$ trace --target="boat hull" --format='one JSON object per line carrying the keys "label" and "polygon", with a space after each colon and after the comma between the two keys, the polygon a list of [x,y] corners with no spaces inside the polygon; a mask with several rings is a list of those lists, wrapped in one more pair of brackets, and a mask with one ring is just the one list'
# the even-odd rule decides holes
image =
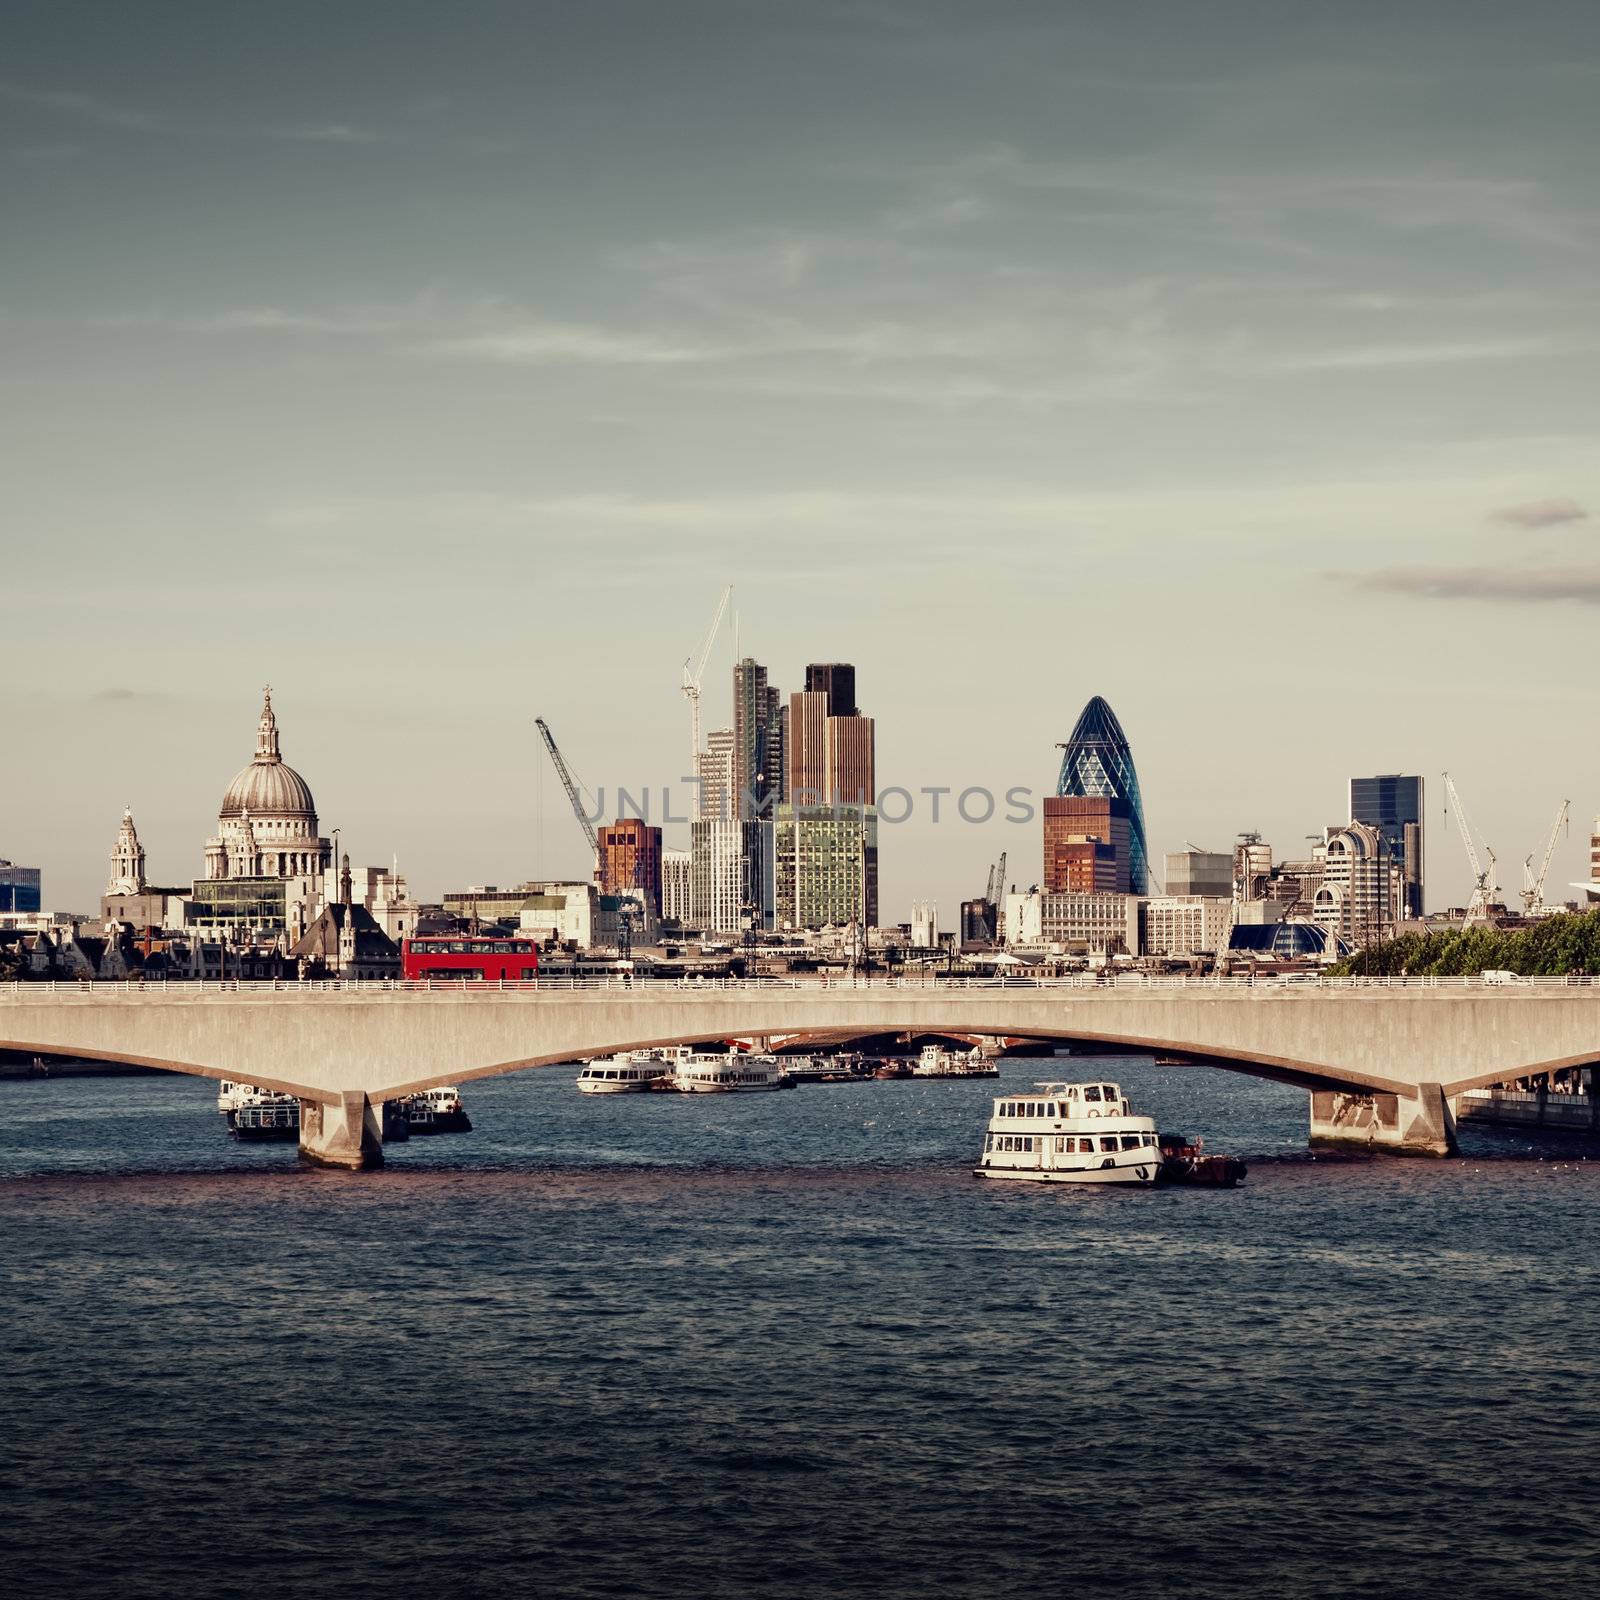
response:
{"label": "boat hull", "polygon": [[975,1176],[988,1179],[1102,1186],[1108,1185],[1153,1186],[1160,1168],[1159,1159],[1147,1159],[1136,1164],[1095,1167],[1051,1169],[1033,1168],[978,1167],[974,1169]]}

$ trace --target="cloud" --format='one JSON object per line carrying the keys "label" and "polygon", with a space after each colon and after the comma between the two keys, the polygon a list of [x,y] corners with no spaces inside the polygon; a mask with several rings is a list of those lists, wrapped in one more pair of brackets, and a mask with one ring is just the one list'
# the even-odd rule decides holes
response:
{"label": "cloud", "polygon": [[1402,343],[1360,346],[1344,349],[1287,356],[1272,364],[1275,370],[1294,372],[1383,370],[1513,359],[1545,353],[1552,348],[1551,342],[1542,336],[1419,344]]}
{"label": "cloud", "polygon": [[1504,604],[1564,602],[1600,606],[1600,562],[1546,568],[1502,567],[1463,568],[1446,566],[1392,567],[1355,575],[1329,574],[1359,590],[1443,600],[1467,600]]}
{"label": "cloud", "polygon": [[284,141],[350,145],[369,145],[387,142],[386,136],[369,129],[342,123],[323,123],[274,127],[267,130],[267,137]]}
{"label": "cloud", "polygon": [[15,84],[0,84],[0,96],[22,104],[57,112],[104,126],[128,129],[143,129],[155,126],[157,119],[150,114],[110,103],[93,95],[76,91],[31,89]]}
{"label": "cloud", "polygon": [[1538,529],[1587,520],[1589,512],[1569,497],[1552,497],[1545,499],[1498,508],[1489,516],[1492,522],[1529,529]]}
{"label": "cloud", "polygon": [[586,324],[531,323],[455,338],[434,341],[421,347],[421,353],[513,365],[597,364],[606,365],[665,366],[725,359],[727,352],[715,346],[641,332],[621,331]]}

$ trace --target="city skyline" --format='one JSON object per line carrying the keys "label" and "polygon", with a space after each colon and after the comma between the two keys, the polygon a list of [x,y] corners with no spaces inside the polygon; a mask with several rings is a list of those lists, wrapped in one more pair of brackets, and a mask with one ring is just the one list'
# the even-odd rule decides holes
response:
{"label": "city skyline", "polygon": [[[285,5],[218,39],[187,14],[37,10],[13,40],[0,93],[8,231],[0,342],[13,395],[4,582],[14,671],[0,689],[7,769],[0,856],[42,866],[52,903],[89,909],[124,805],[163,876],[186,872],[259,683],[277,682],[323,806],[359,859],[400,855],[420,887],[580,869],[583,856],[530,726],[543,713],[591,785],[680,775],[684,729],[676,683],[723,582],[735,584],[743,644],[791,691],[804,661],[850,660],[871,687],[881,785],[1051,784],[1051,749],[1090,694],[1109,698],[1137,749],[1154,859],[1188,839],[1218,851],[1252,827],[1280,849],[1341,819],[1350,774],[1451,771],[1502,864],[1536,850],[1562,797],[1575,806],[1551,881],[1584,876],[1581,835],[1600,802],[1590,635],[1599,598],[1594,143],[1600,19],[1591,6],[1539,6],[1536,29],[1479,6],[1371,20],[1260,14],[1245,4],[1070,17],[1047,5],[857,7],[792,18],[739,6],[599,6],[561,20],[474,4],[437,14]],[[905,825],[883,839],[885,913],[935,897],[948,924],[1002,847],[1039,874],[1028,832]],[[1469,872],[1434,790],[1426,842],[1431,903],[1464,901]]]}

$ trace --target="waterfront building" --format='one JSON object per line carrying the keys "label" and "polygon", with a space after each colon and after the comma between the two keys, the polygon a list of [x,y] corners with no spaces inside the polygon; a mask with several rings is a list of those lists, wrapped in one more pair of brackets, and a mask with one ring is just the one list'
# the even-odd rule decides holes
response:
{"label": "waterfront building", "polygon": [[42,910],[41,870],[36,867],[21,866],[0,858],[0,913],[36,913]]}
{"label": "waterfront building", "polygon": [[877,911],[877,816],[871,806],[800,805],[781,801],[776,807],[773,821],[774,923],[780,929],[818,929],[852,922],[875,923]]}
{"label": "waterfront building", "polygon": [[910,943],[912,947],[925,950],[937,949],[940,941],[937,904],[930,901],[913,902],[910,930]]}
{"label": "waterfront building", "polygon": [[675,921],[681,926],[691,925],[692,921],[692,851],[679,849],[663,849],[661,859],[662,865],[661,916],[664,921]]}
{"label": "waterfront building", "polygon": [[102,922],[110,924],[126,924],[137,930],[152,929],[178,930],[185,926],[188,919],[191,890],[187,887],[156,887],[149,885],[146,875],[146,853],[139,839],[131,811],[125,809],[111,855],[111,871],[101,902]]}
{"label": "waterfront building", "polygon": [[1118,846],[1120,888],[1123,892],[1143,895],[1148,888],[1148,851],[1141,793],[1129,742],[1111,707],[1101,696],[1095,696],[1087,703],[1066,743],[1057,786],[1059,797],[1104,799],[1118,803],[1113,814],[1126,825],[1126,843],[1115,837],[1106,841]]}
{"label": "waterfront building", "polygon": [[1404,863],[1391,857],[1379,829],[1362,822],[1327,827],[1324,842],[1318,849],[1322,877],[1310,897],[1313,921],[1356,950],[1377,942],[1389,934],[1398,918],[1406,884]]}
{"label": "waterfront building", "polygon": [[346,856],[340,877],[339,898],[326,903],[288,954],[298,965],[301,978],[384,979],[400,977],[402,969],[400,946],[386,934],[367,907],[355,899],[351,869]]}
{"label": "waterfront building", "polygon": [[635,894],[649,907],[652,918],[660,918],[662,898],[662,830],[637,818],[619,818],[616,823],[599,828],[599,883],[602,894],[618,895]]}
{"label": "waterfront building", "polygon": [[1035,888],[1025,893],[1007,893],[1005,903],[1005,940],[1007,945],[1037,948],[1049,947],[1065,953],[1088,955],[1140,954],[1140,897],[1119,893],[1087,893],[1049,892]]}
{"label": "waterfront building", "polygon": [[1227,853],[1207,852],[1190,847],[1178,852],[1168,852],[1165,856],[1164,887],[1168,896],[1179,897],[1199,896],[1233,898],[1235,856]]}
{"label": "waterfront building", "polygon": [[[1150,898],[1144,903],[1141,954],[1157,956],[1217,955],[1227,949],[1235,905],[1230,893],[1219,895],[1191,894],[1172,894]],[[1230,858],[1223,856],[1221,860],[1231,866]]]}
{"label": "waterfront building", "polygon": [[598,939],[601,914],[599,889],[593,882],[547,881],[528,883],[517,915],[520,931],[530,934],[541,944],[550,943],[573,946],[581,950],[591,949]]}
{"label": "waterfront building", "polygon": [[1420,918],[1424,913],[1424,779],[1415,775],[1386,774],[1363,778],[1353,777],[1349,780],[1349,818],[1377,830],[1387,856],[1401,867],[1402,887],[1400,914],[1407,918]]}
{"label": "waterfront building", "polygon": [[1043,803],[1043,882],[1046,892],[1129,892],[1132,826],[1128,802],[1119,796],[1047,796]]}

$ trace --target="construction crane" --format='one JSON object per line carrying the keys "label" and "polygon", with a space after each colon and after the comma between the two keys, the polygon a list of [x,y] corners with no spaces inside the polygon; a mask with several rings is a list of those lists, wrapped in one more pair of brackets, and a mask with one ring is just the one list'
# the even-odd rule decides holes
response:
{"label": "construction crane", "polygon": [[547,750],[562,783],[574,813],[594,854],[596,875],[598,876],[600,861],[600,848],[596,829],[583,804],[579,786],[562,755],[547,724],[541,716],[534,720]]}
{"label": "construction crane", "polygon": [[999,912],[1003,912],[1006,884],[1007,853],[1003,851],[994,870],[993,891],[990,897]]}
{"label": "construction crane", "polygon": [[1544,887],[1553,856],[1558,836],[1569,815],[1570,800],[1562,800],[1547,841],[1540,867],[1536,876],[1533,870],[1533,855],[1528,855],[1523,864],[1524,885],[1521,893],[1524,915],[1537,916],[1543,900]]}
{"label": "construction crane", "polygon": [[691,763],[688,777],[698,777],[698,759],[701,752],[701,720],[700,699],[702,678],[718,631],[731,598],[732,585],[727,585],[723,591],[697,657],[686,658],[683,664],[681,691],[689,701],[691,714]]}
{"label": "construction crane", "polygon": [[1487,868],[1481,861],[1472,835],[1473,831],[1463,803],[1449,773],[1443,774],[1448,800],[1448,808],[1453,814],[1466,851],[1474,878],[1474,887],[1466,911],[1467,922],[1486,920],[1490,906],[1499,902],[1500,891],[1495,878],[1496,856],[1485,840],[1483,848],[1487,861]]}

